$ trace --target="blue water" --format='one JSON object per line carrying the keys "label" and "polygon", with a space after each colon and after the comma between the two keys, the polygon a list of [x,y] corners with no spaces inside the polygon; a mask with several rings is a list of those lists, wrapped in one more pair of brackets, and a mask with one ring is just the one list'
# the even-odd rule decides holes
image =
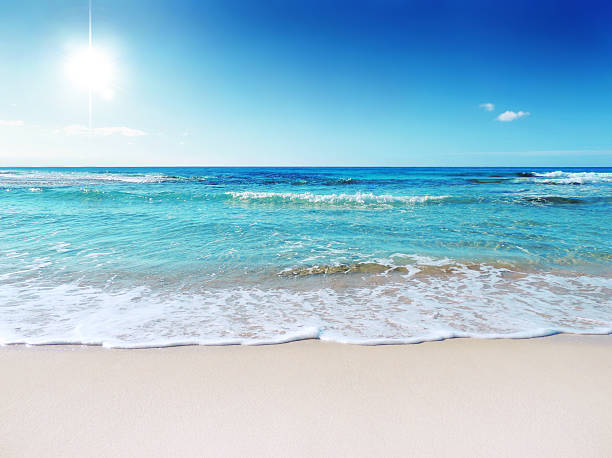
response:
{"label": "blue water", "polygon": [[0,170],[0,342],[50,343],[55,342],[87,343],[121,347],[187,344],[269,343],[309,337],[355,343],[414,342],[458,336],[491,337],[529,337],[557,332],[608,333],[612,331],[612,169],[456,168],[20,168]]}

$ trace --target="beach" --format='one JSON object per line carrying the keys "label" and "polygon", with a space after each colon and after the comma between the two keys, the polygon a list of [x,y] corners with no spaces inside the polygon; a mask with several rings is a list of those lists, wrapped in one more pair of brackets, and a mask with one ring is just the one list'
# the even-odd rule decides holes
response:
{"label": "beach", "polygon": [[612,110],[612,2],[319,1],[33,1],[0,2],[0,418],[0,458],[383,457],[612,457],[612,135]]}
{"label": "beach", "polygon": [[22,168],[0,170],[0,255],[0,362],[2,368],[0,414],[0,456],[154,456],[364,456],[612,456],[612,280],[607,226],[612,195],[612,169],[496,168],[159,168]]}
{"label": "beach", "polygon": [[4,457],[53,456],[413,456],[610,456],[612,449],[612,337],[559,335],[544,338],[515,340],[456,339],[412,345],[360,346],[310,340],[267,346],[196,346],[138,349],[109,349],[96,346],[33,346],[13,345],[0,347],[2,374],[0,381],[0,455]]}

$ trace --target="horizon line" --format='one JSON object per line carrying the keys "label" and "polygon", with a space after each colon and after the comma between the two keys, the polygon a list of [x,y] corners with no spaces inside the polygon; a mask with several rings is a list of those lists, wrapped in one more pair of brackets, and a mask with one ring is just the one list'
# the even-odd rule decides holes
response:
{"label": "horizon line", "polygon": [[578,166],[574,165],[570,166],[558,165],[543,166],[527,165],[503,166],[491,165],[441,165],[433,166],[389,165],[390,166],[382,165],[5,165],[0,165],[0,168],[509,168],[593,168],[612,168],[612,165],[601,166],[585,165]]}

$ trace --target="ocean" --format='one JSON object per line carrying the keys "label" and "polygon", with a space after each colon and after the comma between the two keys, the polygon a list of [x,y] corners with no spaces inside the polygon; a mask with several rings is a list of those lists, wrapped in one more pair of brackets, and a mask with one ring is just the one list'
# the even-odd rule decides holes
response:
{"label": "ocean", "polygon": [[523,338],[562,333],[612,333],[612,168],[175,168],[0,168],[0,343],[67,343],[127,347],[277,343],[309,338],[360,344],[411,343],[456,337]]}

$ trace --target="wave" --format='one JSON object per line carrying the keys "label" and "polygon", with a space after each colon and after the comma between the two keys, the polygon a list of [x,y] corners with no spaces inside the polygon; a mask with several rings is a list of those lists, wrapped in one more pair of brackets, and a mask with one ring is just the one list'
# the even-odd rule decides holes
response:
{"label": "wave", "polygon": [[[72,171],[12,170],[0,170],[0,185],[5,184],[16,186],[38,185],[43,186],[60,186],[114,183],[152,184],[159,183],[203,183],[216,185],[221,184],[270,185],[286,185],[301,186],[305,185],[338,186],[352,185],[362,183],[361,179],[350,177],[332,178],[317,176],[296,176],[292,174],[275,174],[274,176],[260,175],[223,174],[222,176],[210,175],[175,175],[159,173],[127,173]],[[370,184],[380,184],[375,179]]]}
{"label": "wave", "polygon": [[[153,191],[142,189],[123,189],[96,187],[83,185],[79,188],[71,187],[63,187],[49,188],[40,186],[27,188],[22,186],[11,188],[6,187],[4,191],[27,191],[27,194],[40,193],[44,190],[54,192],[46,192],[42,194],[42,198],[54,200],[143,200],[152,202],[173,201],[221,201],[238,203],[240,202],[258,204],[332,207],[355,208],[388,208],[432,203],[444,201],[451,196],[408,196],[376,195],[371,193],[337,194],[292,193],[243,191],[236,191],[203,193],[159,188]],[[456,198],[456,202],[470,202],[474,199],[463,199]]]}
{"label": "wave", "polygon": [[[612,173],[608,172],[575,172],[553,171],[551,172],[513,172],[506,174],[487,174],[467,173],[459,175],[466,176],[466,182],[477,184],[498,183],[509,183],[524,184],[527,182],[543,184],[576,185],[599,183],[612,183]],[[531,180],[523,180],[526,178],[531,178]]]}
{"label": "wave", "polygon": [[[197,193],[165,190],[147,191],[143,189],[138,190],[85,187],[79,188],[65,187],[55,188],[53,192],[47,192],[42,195],[47,199],[60,200],[74,199],[99,200],[114,200],[179,201],[223,201],[282,205],[340,207],[350,207],[361,208],[372,207],[383,208],[432,203],[443,201],[451,196],[408,196],[376,195],[371,193],[337,194],[289,193],[242,191],[230,191],[222,193]],[[5,187],[5,191],[14,191],[21,190],[29,193],[39,193],[48,188],[40,187],[16,187],[13,189]]]}
{"label": "wave", "polygon": [[433,186],[454,184],[452,177],[464,177],[463,182],[478,184],[497,183],[532,183],[565,185],[572,184],[612,183],[612,172],[569,172],[560,170],[548,172],[531,171],[527,172],[503,171],[475,171],[455,173],[439,177],[400,175],[392,177],[332,177],[323,175],[298,173],[268,172],[250,173],[224,172],[214,175],[179,175],[154,171],[140,172],[132,170],[123,172],[115,171],[47,170],[2,169],[0,173],[0,185],[21,186],[63,186],[114,183],[141,184],[170,183],[204,183],[214,185],[240,184],[251,185],[339,186],[358,185],[382,186],[387,185]]}
{"label": "wave", "polygon": [[53,171],[42,171],[0,170],[0,185],[25,186],[44,186],[48,187],[61,186],[108,184],[117,183],[138,184],[184,182],[205,182],[217,177],[215,176],[189,176],[167,175],[160,173],[146,173],[142,174],[132,173],[93,172],[77,171],[76,172],[64,171],[59,172]]}
{"label": "wave", "polygon": [[172,176],[163,176],[160,182],[207,182],[218,177],[214,176]]}
{"label": "wave", "polygon": [[[531,171],[529,172],[510,172],[502,173],[496,172],[492,174],[489,172],[475,172],[456,174],[453,175],[465,177],[466,182],[477,184],[502,183],[508,183],[523,184],[527,183],[569,185],[577,185],[597,183],[612,183],[612,172],[568,172],[560,171],[542,172]],[[531,180],[525,180],[525,178],[531,178]]]}
{"label": "wave", "polygon": [[75,201],[125,201],[154,203],[175,202],[224,202],[230,204],[271,205],[299,208],[342,209],[382,209],[403,208],[430,205],[472,205],[479,204],[502,205],[537,205],[541,206],[564,205],[603,205],[612,203],[612,196],[558,196],[552,195],[522,194],[490,196],[479,195],[401,196],[386,194],[361,193],[317,194],[309,192],[299,193],[286,192],[228,191],[202,192],[195,189],[169,188],[125,188],[97,186],[83,183],[80,187],[72,186],[49,187],[43,186],[16,186],[0,188],[6,192],[0,193],[0,198],[10,199],[12,194],[17,198],[27,198],[60,202]]}
{"label": "wave", "polygon": [[411,343],[458,337],[494,338],[525,338],[566,332],[607,334],[612,332],[612,278],[566,273],[521,270],[485,264],[467,264],[441,260],[435,265],[412,265],[408,274],[358,282],[347,287],[332,283],[308,282],[304,279],[282,279],[269,287],[244,281],[237,285],[188,291],[166,284],[163,291],[143,285],[104,287],[73,283],[50,285],[36,280],[29,283],[5,284],[0,292],[4,312],[0,317],[0,344],[18,343],[39,344],[62,343],[88,344],[130,348],[181,345],[267,344],[314,338],[329,341],[362,344]]}
{"label": "wave", "polygon": [[404,273],[409,273],[409,267],[388,265],[375,262],[365,262],[363,263],[330,265],[312,266],[304,266],[296,267],[284,270],[279,273],[280,276],[298,277],[318,275],[351,274],[356,274],[360,273],[367,274],[376,274],[393,272]]}
{"label": "wave", "polygon": [[107,183],[111,182],[128,183],[157,183],[174,178],[159,174],[132,175],[112,173],[72,172],[46,172],[42,171],[28,172],[5,170],[0,176],[0,183],[4,184],[9,183],[15,185],[21,185],[58,186],[65,185]]}
{"label": "wave", "polygon": [[612,173],[606,172],[574,172],[554,171],[552,172],[542,172],[544,173],[533,172],[533,177],[537,178],[536,182],[547,184],[572,185],[578,185],[598,183],[612,183]]}
{"label": "wave", "polygon": [[376,195],[372,193],[338,194],[314,194],[309,192],[303,193],[293,193],[241,191],[232,191],[224,193],[235,201],[250,202],[275,203],[290,203],[300,205],[330,205],[364,207],[365,206],[396,206],[422,204],[433,202],[438,202],[448,198],[451,196],[398,196],[386,194],[382,195]]}
{"label": "wave", "polygon": [[474,262],[467,263],[463,262],[457,262],[444,258],[438,260],[425,256],[408,255],[397,253],[392,255],[390,259],[368,262],[361,262],[350,264],[336,264],[293,267],[280,271],[278,275],[282,277],[304,277],[324,275],[353,274],[398,274],[421,277],[429,276],[442,278],[464,270],[479,272],[486,268],[500,269],[509,272],[516,270],[515,265],[501,262],[486,265]]}

